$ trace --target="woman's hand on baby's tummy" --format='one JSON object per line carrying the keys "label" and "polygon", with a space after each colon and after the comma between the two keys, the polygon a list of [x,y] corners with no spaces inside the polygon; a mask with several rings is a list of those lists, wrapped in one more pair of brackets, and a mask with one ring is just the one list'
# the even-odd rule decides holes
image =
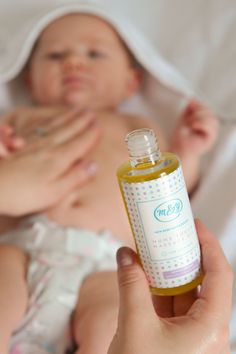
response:
{"label": "woman's hand on baby's tummy", "polygon": [[216,140],[218,135],[219,125],[218,121],[213,112],[207,105],[196,100],[192,98],[189,102],[180,117],[175,130],[173,136],[171,143],[171,149],[178,153],[190,153],[199,156],[209,151],[214,144]]}
{"label": "woman's hand on baby's tummy", "polygon": [[19,216],[34,212],[43,210],[55,204],[75,188],[87,182],[96,171],[93,164],[88,158],[88,154],[96,145],[99,139],[100,133],[99,127],[96,123],[94,115],[88,112],[80,115],[78,120],[78,112],[73,112],[67,113],[67,117],[63,116],[60,123],[45,135],[34,139],[23,147],[20,151],[10,156],[6,159],[0,162],[0,182],[6,195],[1,193],[3,203],[0,207],[2,213],[14,216]]}

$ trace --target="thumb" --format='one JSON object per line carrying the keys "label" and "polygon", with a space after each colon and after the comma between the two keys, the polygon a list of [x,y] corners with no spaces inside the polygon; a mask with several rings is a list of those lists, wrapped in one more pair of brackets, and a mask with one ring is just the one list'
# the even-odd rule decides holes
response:
{"label": "thumb", "polygon": [[154,309],[151,296],[147,279],[143,270],[139,262],[137,254],[128,247],[123,247],[118,250],[117,254],[118,274],[118,278],[120,298],[119,319],[119,323],[122,327],[131,325],[132,327],[134,320],[137,324],[145,317],[150,319],[154,318],[155,322],[157,321],[157,317]]}

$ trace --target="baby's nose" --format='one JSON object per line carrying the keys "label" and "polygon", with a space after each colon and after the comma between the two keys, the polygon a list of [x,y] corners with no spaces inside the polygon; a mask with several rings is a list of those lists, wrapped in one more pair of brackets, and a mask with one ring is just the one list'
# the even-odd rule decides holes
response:
{"label": "baby's nose", "polygon": [[65,57],[63,62],[64,66],[65,69],[76,68],[82,68],[86,66],[86,59],[84,55],[77,53],[70,53]]}

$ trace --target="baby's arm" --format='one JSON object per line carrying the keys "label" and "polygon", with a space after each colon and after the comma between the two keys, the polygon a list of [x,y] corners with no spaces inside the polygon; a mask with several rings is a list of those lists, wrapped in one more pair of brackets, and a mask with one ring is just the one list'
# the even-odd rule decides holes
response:
{"label": "baby's arm", "polygon": [[[0,161],[6,159],[10,158],[11,156],[25,147],[25,139],[21,136],[19,136],[18,125],[26,122],[25,117],[29,118],[31,110],[30,107],[22,107],[0,117]],[[0,215],[0,234],[4,233],[13,229],[17,227],[18,223],[23,219],[20,217],[4,215]],[[9,178],[16,177],[9,174]]]}
{"label": "baby's arm", "polygon": [[77,306],[76,309],[73,324],[73,331],[75,340],[80,349],[76,354],[106,354],[117,327],[118,311],[119,302],[118,293],[117,276],[116,272],[99,272],[92,275],[86,279],[81,288]]}
{"label": "baby's arm", "polygon": [[170,151],[175,152],[180,158],[182,165],[188,190],[189,192],[193,191],[198,182],[200,169],[200,163],[201,157],[207,153],[211,149],[217,138],[219,125],[217,120],[210,108],[204,104],[192,99],[190,101],[178,120],[177,125],[170,143]]}
{"label": "baby's arm", "polygon": [[[16,136],[12,127],[8,123],[3,121],[4,120],[0,118],[2,122],[1,124],[0,122],[0,163],[2,163],[1,160],[9,158],[13,153],[21,149],[24,145],[24,140],[20,137]],[[0,215],[0,234],[8,231],[15,228],[18,223],[21,220],[18,218],[14,218],[10,216],[4,215]],[[10,179],[13,176],[9,176]]]}
{"label": "baby's arm", "polygon": [[10,336],[19,324],[22,319],[26,309],[28,300],[28,295],[26,283],[27,256],[19,249],[14,246],[6,245],[1,245],[0,248],[0,304],[0,353],[5,354],[9,353],[9,348]]}

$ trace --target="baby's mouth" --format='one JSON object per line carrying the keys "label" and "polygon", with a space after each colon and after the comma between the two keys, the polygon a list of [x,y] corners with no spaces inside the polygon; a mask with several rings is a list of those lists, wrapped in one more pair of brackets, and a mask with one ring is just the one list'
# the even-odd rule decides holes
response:
{"label": "baby's mouth", "polygon": [[66,86],[72,87],[76,87],[81,88],[79,87],[84,87],[86,83],[85,79],[80,77],[81,76],[70,75],[72,76],[67,76],[67,77],[63,79],[63,85]]}

